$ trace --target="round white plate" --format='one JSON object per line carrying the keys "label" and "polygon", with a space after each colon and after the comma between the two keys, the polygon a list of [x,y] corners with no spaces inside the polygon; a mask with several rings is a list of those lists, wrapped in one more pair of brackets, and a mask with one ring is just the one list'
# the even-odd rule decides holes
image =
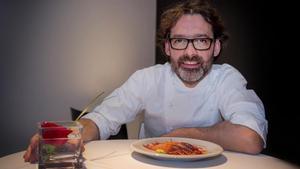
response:
{"label": "round white plate", "polygon": [[[159,137],[155,138],[141,139],[131,144],[131,149],[134,151],[150,157],[162,160],[174,160],[189,161],[198,160],[202,159],[219,155],[224,151],[222,147],[214,143],[202,140],[193,139],[189,138],[169,137]],[[150,143],[157,143],[155,142],[162,143],[168,141],[175,141],[184,142],[197,146],[204,148],[206,151],[206,153],[198,155],[173,155],[158,153],[143,146]]]}

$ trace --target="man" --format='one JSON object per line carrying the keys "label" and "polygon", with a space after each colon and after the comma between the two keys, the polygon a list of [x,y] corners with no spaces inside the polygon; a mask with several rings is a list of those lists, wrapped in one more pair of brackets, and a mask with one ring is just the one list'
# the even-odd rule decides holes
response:
{"label": "man", "polygon": [[[238,71],[228,64],[216,65],[212,63],[220,54],[223,44],[227,37],[224,33],[224,28],[218,15],[208,0],[190,0],[174,5],[162,14],[160,28],[158,34],[159,43],[170,61],[163,65],[157,65],[137,71],[120,87],[107,97],[100,106],[96,107],[94,111],[80,119],[84,127],[83,134],[84,142],[99,139],[105,139],[118,132],[120,125],[133,120],[139,112],[144,111],[145,115],[143,133],[144,137],[156,137],[161,136],[184,137],[207,140],[218,144],[227,150],[236,151],[253,154],[260,153],[266,143],[267,123],[262,102],[252,90],[246,89],[246,81]],[[33,151],[36,147],[38,137],[34,136],[24,156],[25,161],[34,161]]]}

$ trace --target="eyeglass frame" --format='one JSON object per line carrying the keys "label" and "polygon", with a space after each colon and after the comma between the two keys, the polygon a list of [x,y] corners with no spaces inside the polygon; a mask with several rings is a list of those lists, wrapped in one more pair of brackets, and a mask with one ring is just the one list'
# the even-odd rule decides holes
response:
{"label": "eyeglass frame", "polygon": [[[216,40],[215,39],[207,37],[200,37],[191,39],[189,38],[176,37],[172,38],[169,37],[168,40],[172,49],[177,50],[183,50],[187,49],[188,46],[191,41],[194,48],[195,49],[199,51],[202,51],[209,50],[211,47],[212,42]],[[199,39],[204,39],[209,40],[209,46],[207,48],[201,49],[197,49],[195,46],[194,41]],[[176,48],[174,48],[171,41],[174,39],[176,39],[187,40],[187,44],[186,44],[185,48],[180,49]]]}

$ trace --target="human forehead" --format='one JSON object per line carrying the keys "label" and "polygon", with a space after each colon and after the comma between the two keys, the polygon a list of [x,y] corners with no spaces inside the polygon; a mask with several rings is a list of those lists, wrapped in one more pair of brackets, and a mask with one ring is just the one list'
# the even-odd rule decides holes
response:
{"label": "human forehead", "polygon": [[191,37],[204,36],[213,37],[212,26],[199,14],[186,14],[182,16],[181,16],[175,25],[171,30],[171,36],[174,37],[174,36],[179,37],[183,36],[184,37]]}

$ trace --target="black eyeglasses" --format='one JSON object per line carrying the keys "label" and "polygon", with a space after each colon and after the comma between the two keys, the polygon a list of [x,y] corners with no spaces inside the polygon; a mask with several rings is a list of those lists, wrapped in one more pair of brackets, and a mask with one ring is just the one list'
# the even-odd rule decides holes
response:
{"label": "black eyeglasses", "polygon": [[169,38],[169,42],[170,42],[172,48],[178,50],[183,50],[187,48],[189,43],[192,42],[193,46],[196,50],[208,50],[210,48],[213,41],[213,39],[211,38],[204,38],[203,37],[199,38],[190,39],[184,38]]}

